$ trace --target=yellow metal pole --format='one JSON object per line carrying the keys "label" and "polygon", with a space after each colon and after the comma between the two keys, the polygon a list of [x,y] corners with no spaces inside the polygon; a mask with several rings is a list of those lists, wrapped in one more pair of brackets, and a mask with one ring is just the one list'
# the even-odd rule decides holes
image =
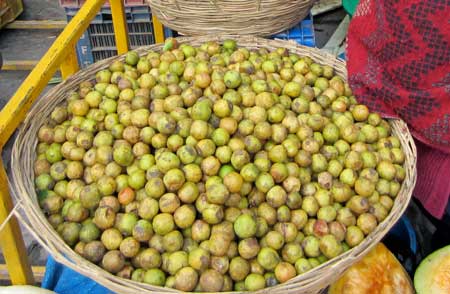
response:
{"label": "yellow metal pole", "polygon": [[62,78],[65,80],[66,79],[70,76],[78,71],[79,69],[77,57],[76,50],[74,46],[72,46],[69,50],[69,52],[66,58],[62,63],[60,67],[61,73]]}
{"label": "yellow metal pole", "polygon": [[[0,113],[0,151],[11,135],[24,118],[32,104],[40,94],[56,71],[58,67],[64,60],[69,53],[66,48],[72,48],[83,33],[87,28],[92,20],[103,4],[105,0],[87,0],[86,2],[58,37],[43,57],[21,85],[17,91]],[[13,216],[1,232],[0,245],[11,275],[11,280],[13,284],[33,284],[33,279],[31,268],[28,264],[25,247],[17,221]],[[7,176],[0,155],[0,224],[5,220],[12,208],[12,202],[9,194]]]}
{"label": "yellow metal pole", "polygon": [[164,29],[162,24],[155,15],[156,14],[152,14],[152,19],[154,31],[155,43],[163,43],[165,39],[164,34]]}
{"label": "yellow metal pole", "polygon": [[34,101],[40,94],[59,66],[64,60],[68,53],[67,48],[72,48],[83,33],[87,28],[92,20],[103,4],[105,0],[87,0],[86,2],[58,37],[30,74],[21,85],[17,91],[0,113],[0,146],[3,146],[17,127],[23,120],[27,112]]}
{"label": "yellow metal pole", "polygon": [[128,34],[127,27],[126,17],[125,13],[123,0],[109,0],[110,3],[113,23],[115,38],[118,54],[122,54],[128,52],[129,48]]}
{"label": "yellow metal pole", "polygon": [[[16,219],[13,215],[8,221],[0,233],[0,244],[9,272],[12,284],[34,284],[33,274],[27,257],[25,245],[21,233],[20,228]],[[0,224],[3,223],[9,214],[13,207],[13,204],[10,197],[7,184],[8,183],[5,169],[0,155]]]}

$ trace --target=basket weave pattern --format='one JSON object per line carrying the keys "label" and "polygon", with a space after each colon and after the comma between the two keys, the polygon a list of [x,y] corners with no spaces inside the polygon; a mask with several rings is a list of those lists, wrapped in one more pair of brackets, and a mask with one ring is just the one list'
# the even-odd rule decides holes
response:
{"label": "basket weave pattern", "polygon": [[[22,203],[21,219],[44,248],[59,262],[95,280],[106,287],[117,293],[161,293],[180,292],[173,289],[157,287],[117,277],[107,272],[98,266],[86,260],[73,251],[62,239],[46,219],[39,206],[34,186],[33,165],[36,157],[37,135],[39,129],[47,120],[54,108],[66,99],[70,92],[76,90],[80,82],[94,79],[97,71],[107,68],[114,60],[123,60],[125,56],[117,56],[96,63],[79,72],[52,89],[35,103],[19,131],[13,149],[11,163],[12,178],[11,189],[16,200]],[[378,243],[402,215],[409,203],[416,179],[416,147],[405,123],[400,120],[390,120],[392,131],[399,139],[406,158],[404,166],[406,173],[406,177],[396,198],[392,210],[386,219],[359,245],[337,257],[332,259],[308,272],[277,286],[257,291],[254,293],[316,294],[338,278],[348,267],[362,258],[372,247]],[[300,46],[285,41],[271,40],[248,36],[231,36],[211,36],[178,38],[178,42],[199,45],[207,41],[222,41],[228,38],[236,39],[238,45],[250,49],[266,48],[272,50],[281,47],[287,48],[291,52],[310,57],[320,64],[332,66],[343,79],[347,78],[345,63],[329,54],[314,48]],[[140,47],[137,51],[141,56],[150,50],[161,51],[163,44]]]}
{"label": "basket weave pattern", "polygon": [[281,32],[294,26],[307,15],[315,0],[199,0],[147,0],[153,12],[164,25],[182,34],[191,36],[198,35],[223,33],[245,35],[268,36]]}

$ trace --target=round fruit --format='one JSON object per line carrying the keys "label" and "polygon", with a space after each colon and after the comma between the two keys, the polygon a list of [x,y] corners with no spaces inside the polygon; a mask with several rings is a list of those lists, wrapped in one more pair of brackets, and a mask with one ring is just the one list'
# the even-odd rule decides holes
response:
{"label": "round fruit", "polygon": [[209,41],[196,47],[169,37],[160,51],[150,51],[142,56],[134,51],[130,51],[78,87],[66,100],[52,110],[48,121],[37,130],[36,156],[33,168],[38,203],[49,222],[77,253],[119,277],[189,292],[253,291],[285,282],[357,246],[387,218],[394,205],[407,174],[404,164],[406,160],[400,141],[387,121],[358,102],[347,83],[329,66],[320,64],[307,56],[300,56],[284,48],[251,50],[237,45],[235,40]]}
{"label": "round fruit", "polygon": [[253,237],[256,233],[256,222],[253,217],[247,214],[243,214],[238,217],[234,223],[234,230],[237,236],[241,238],[248,238]]}

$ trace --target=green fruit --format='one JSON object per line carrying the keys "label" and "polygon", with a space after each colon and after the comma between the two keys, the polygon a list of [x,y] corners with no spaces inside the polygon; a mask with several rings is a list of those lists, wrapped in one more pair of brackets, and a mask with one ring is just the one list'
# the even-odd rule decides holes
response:
{"label": "green fruit", "polygon": [[332,221],[336,218],[337,214],[336,210],[334,207],[330,206],[326,206],[322,207],[318,210],[317,217],[319,220],[323,220],[327,222],[331,222]]}
{"label": "green fruit", "polygon": [[100,202],[101,196],[98,188],[97,185],[93,184],[92,185],[84,186],[81,190],[79,198],[80,198],[80,201],[83,206],[84,207],[88,209],[96,208]]}
{"label": "green fruit", "polygon": [[106,270],[112,273],[118,273],[125,265],[125,259],[123,255],[117,250],[111,250],[113,251],[108,251],[103,257],[102,259],[101,266]]}
{"label": "green fruit", "polygon": [[184,173],[179,169],[175,168],[170,170],[164,175],[163,180],[165,186],[168,191],[176,191],[183,186],[183,185],[185,181]]}
{"label": "green fruit", "polygon": [[256,222],[253,217],[247,214],[243,214],[238,217],[234,223],[234,230],[237,236],[241,238],[241,239],[253,237],[256,233]]}
{"label": "green fruit", "polygon": [[303,252],[302,248],[300,244],[292,243],[288,243],[283,247],[282,252],[282,256],[283,260],[292,264],[293,264],[299,259],[303,256]]}
{"label": "green fruit", "polygon": [[143,278],[143,282],[151,285],[158,286],[164,286],[166,279],[164,272],[159,269],[150,269],[146,271]]}
{"label": "green fruit", "polygon": [[229,267],[229,272],[230,276],[233,280],[237,282],[239,281],[243,281],[247,276],[250,272],[250,265],[247,260],[243,258],[238,256],[239,257],[234,257],[231,261]]}
{"label": "green fruit", "polygon": [[268,270],[272,270],[276,267],[280,260],[280,258],[278,254],[275,250],[271,248],[263,247],[258,254],[257,259],[258,263],[265,269]]}
{"label": "green fruit", "polygon": [[172,215],[168,213],[163,213],[156,215],[153,219],[153,220],[152,224],[154,232],[160,235],[164,235],[170,232],[175,228],[175,224]]}
{"label": "green fruit", "polygon": [[224,82],[227,87],[233,89],[239,87],[239,84],[240,86],[242,80],[240,75],[238,72],[234,71],[227,71],[224,76]]}
{"label": "green fruit", "polygon": [[323,130],[323,136],[326,142],[327,141],[329,143],[335,143],[339,138],[340,133],[339,132],[339,128],[334,124],[331,123],[326,125],[325,126]]}
{"label": "green fruit", "polygon": [[266,282],[264,276],[254,273],[250,273],[245,279],[245,289],[248,291],[254,291],[262,289],[266,287]]}
{"label": "green fruit", "polygon": [[113,226],[115,221],[116,215],[116,214],[113,209],[113,208],[106,206],[104,207],[100,207],[96,209],[93,221],[100,229],[107,229]]}
{"label": "green fruit", "polygon": [[36,188],[40,191],[42,191],[52,189],[55,184],[53,178],[48,174],[42,174],[35,178],[35,182]]}
{"label": "green fruit", "polygon": [[80,230],[80,241],[86,242],[87,243],[95,240],[99,238],[100,234],[100,232],[96,225],[93,223],[88,223],[84,225],[83,225]]}
{"label": "green fruit", "polygon": [[187,228],[191,226],[194,223],[196,215],[196,212],[193,206],[189,205],[183,205],[176,209],[173,216],[174,216],[174,221],[176,225],[180,228]]}
{"label": "green fruit", "polygon": [[[163,236],[163,247],[166,252],[173,252],[181,249],[183,245],[183,237],[181,233],[179,231],[175,230],[170,232]],[[187,255],[186,257],[186,265],[187,263]]]}
{"label": "green fruit", "polygon": [[259,190],[262,192],[267,193],[274,185],[274,180],[270,174],[266,173],[261,173],[256,180],[255,184],[258,190]]}
{"label": "green fruit", "polygon": [[193,223],[192,228],[192,233],[191,231],[192,239],[195,241],[203,241],[209,238],[211,230],[209,224],[202,220],[197,220]]}
{"label": "green fruit", "polygon": [[125,61],[128,65],[132,65],[133,66],[137,64],[139,60],[139,55],[134,51],[128,51],[125,57]]}
{"label": "green fruit", "polygon": [[[136,258],[140,267],[147,270],[153,268],[157,268],[161,266],[161,257],[159,253],[156,249],[152,248],[148,248],[139,252]],[[156,247],[153,245],[157,245],[151,240],[156,240],[158,238],[154,238],[158,235],[156,235],[150,240],[149,246]]]}
{"label": "green fruit", "polygon": [[283,94],[287,95],[290,97],[294,98],[299,96],[301,92],[301,85],[295,82],[288,82],[285,86],[284,85]]}
{"label": "green fruit", "polygon": [[377,225],[377,221],[376,217],[372,214],[368,213],[362,213],[357,219],[357,226],[362,230],[365,235],[367,235],[373,231],[376,227]]}
{"label": "green fruit", "polygon": [[373,194],[376,188],[375,183],[365,178],[358,178],[355,182],[354,188],[356,193],[362,196],[367,197]]}
{"label": "green fruit", "polygon": [[132,235],[133,229],[137,223],[138,219],[136,215],[131,213],[126,213],[122,214],[118,214],[116,218],[116,222],[115,225],[116,227],[123,235],[128,236]]}
{"label": "green fruit", "polygon": [[330,259],[335,257],[339,255],[342,251],[342,248],[339,242],[334,235],[325,235],[320,239],[320,243],[319,246],[320,250],[326,257]]}
{"label": "green fruit", "polygon": [[212,112],[211,107],[207,100],[201,100],[194,104],[192,108],[191,114],[191,118],[195,120],[207,121],[210,117]]}
{"label": "green fruit", "polygon": [[111,228],[104,231],[101,236],[101,240],[106,249],[111,250],[113,250],[118,249],[123,239],[122,234],[119,230],[114,228]]}
{"label": "green fruit", "polygon": [[131,237],[124,238],[120,245],[120,252],[126,257],[131,258],[137,255],[139,251],[140,247],[140,243],[135,238]]}
{"label": "green fruit", "polygon": [[286,262],[280,262],[277,266],[274,271],[276,278],[280,283],[283,283],[296,276],[296,271],[295,267],[291,264]]}
{"label": "green fruit", "polygon": [[234,51],[237,47],[236,41],[231,39],[226,39],[228,40],[224,40],[223,45],[222,45],[224,49],[225,49],[229,50]]}
{"label": "green fruit", "polygon": [[224,232],[220,232],[212,234],[208,243],[208,249],[211,253],[212,255],[219,256],[224,256],[227,252],[230,245],[231,240],[230,235]]}
{"label": "green fruit", "polygon": [[248,238],[240,241],[238,247],[238,251],[240,256],[246,259],[250,259],[256,257],[256,256],[259,251],[260,247],[256,238]]}
{"label": "green fruit", "polygon": [[383,160],[377,166],[377,171],[380,176],[381,177],[389,181],[393,179],[395,179],[394,178],[396,174],[396,170],[395,165],[390,162]]}
{"label": "green fruit", "polygon": [[358,245],[363,241],[364,237],[364,235],[362,231],[359,227],[355,226],[351,226],[347,228],[347,230],[345,238],[346,243],[351,247],[354,247]]}
{"label": "green fruit", "polygon": [[321,154],[313,154],[312,157],[312,162],[311,166],[313,171],[317,173],[324,171],[326,171],[328,167],[328,164],[326,158]]}
{"label": "green fruit", "polygon": [[181,291],[193,291],[197,284],[198,280],[198,274],[193,268],[189,267],[184,267],[177,272],[175,276],[175,282],[174,284],[175,288]]}
{"label": "green fruit", "polygon": [[313,236],[308,236],[303,240],[302,245],[303,249],[306,256],[311,257],[318,257],[320,254],[320,240],[317,238]]}
{"label": "green fruit", "polygon": [[143,269],[139,268],[139,269],[134,270],[131,277],[131,280],[139,282],[143,282],[143,278],[146,271]]}
{"label": "green fruit", "polygon": [[217,292],[221,291],[224,283],[224,279],[222,275],[218,272],[214,270],[210,269],[209,269],[205,271],[200,275],[199,284],[202,290],[206,292]]}
{"label": "green fruit", "polygon": [[153,228],[150,222],[144,219],[140,219],[136,224],[133,229],[133,230],[132,234],[135,239],[141,242],[147,242],[152,237],[153,233]]}
{"label": "green fruit", "polygon": [[210,253],[206,250],[202,248],[196,248],[189,253],[188,262],[191,267],[197,270],[202,271],[208,268],[208,267],[210,263]]}
{"label": "green fruit", "polygon": [[352,113],[352,114],[355,120],[358,121],[364,121],[368,118],[369,114],[369,109],[364,105],[357,105],[353,108]]}
{"label": "green fruit", "polygon": [[284,244],[284,239],[282,234],[276,231],[269,231],[265,237],[266,239],[267,245],[276,250],[278,250],[282,248]]}
{"label": "green fruit", "polygon": [[178,270],[187,266],[188,264],[188,254],[185,252],[181,251],[177,251],[170,254],[167,261],[167,272],[172,275],[175,275]]}
{"label": "green fruit", "polygon": [[136,190],[138,190],[144,187],[145,183],[145,172],[141,170],[137,170],[130,175],[128,179],[128,183],[130,187]]}
{"label": "green fruit", "polygon": [[115,162],[122,166],[130,166],[134,158],[133,155],[131,147],[125,145],[121,145],[113,150],[113,157]]}
{"label": "green fruit", "polygon": [[230,137],[228,133],[225,129],[221,128],[217,128],[219,129],[214,130],[211,136],[211,137],[214,142],[216,146],[222,146],[228,143]]}
{"label": "green fruit", "polygon": [[218,183],[219,184],[214,184],[206,188],[206,196],[209,202],[215,204],[224,204],[228,198],[229,194],[229,192],[225,185]]}
{"label": "green fruit", "polygon": [[316,199],[317,198],[315,198],[311,196],[308,196],[303,199],[302,207],[303,211],[305,211],[311,217],[316,215],[318,210],[319,210],[319,205]]}
{"label": "green fruit", "polygon": [[155,156],[156,161],[156,165],[161,172],[165,173],[174,168],[178,168],[180,164],[180,160],[174,153],[165,151],[166,152],[163,152],[157,156]]}
{"label": "green fruit", "polygon": [[215,224],[220,223],[224,216],[224,214],[223,207],[219,205],[213,204],[209,204],[202,212],[203,219],[208,223],[211,224]]}
{"label": "green fruit", "polygon": [[295,263],[295,268],[298,275],[299,275],[308,271],[312,269],[313,268],[308,259],[304,258],[299,258]]}
{"label": "green fruit", "polygon": [[57,143],[52,143],[46,151],[45,153],[47,161],[50,163],[55,163],[62,160],[61,147],[61,145]]}
{"label": "green fruit", "polygon": [[59,226],[61,226],[61,230],[60,232],[58,227],[58,229],[59,233],[65,242],[71,246],[76,244],[76,243],[79,239],[79,234],[81,227],[81,225],[77,223],[71,222],[65,222]]}

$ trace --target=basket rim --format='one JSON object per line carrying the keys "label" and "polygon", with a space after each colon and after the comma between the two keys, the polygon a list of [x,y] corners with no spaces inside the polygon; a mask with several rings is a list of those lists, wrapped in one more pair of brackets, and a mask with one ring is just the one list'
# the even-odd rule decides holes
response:
{"label": "basket rim", "polygon": [[[32,183],[34,183],[34,172],[26,169],[34,162],[37,134],[32,132],[43,123],[52,109],[62,101],[66,99],[67,91],[72,89],[82,79],[93,79],[95,72],[108,66],[112,60],[124,60],[124,54],[100,61],[87,67],[50,90],[33,105],[20,129],[15,140],[11,157],[11,191],[15,199],[23,202],[23,219],[35,232],[35,236],[54,257],[58,261],[82,274],[92,278],[104,286],[114,291],[128,291],[132,289],[146,293],[158,293],[179,292],[178,290],[150,285],[120,278],[109,273],[78,255],[67,245],[47,221],[37,202],[37,194]],[[315,289],[320,285],[324,288],[349,266],[364,256],[372,247],[376,245],[392,226],[396,223],[408,206],[416,179],[416,151],[413,139],[405,123],[400,120],[390,120],[393,131],[399,138],[406,155],[405,165],[406,177],[402,184],[401,189],[387,218],[379,224],[373,233],[366,237],[362,243],[335,258],[331,259],[317,267],[284,283],[257,291],[254,293],[265,293],[270,290],[276,293]],[[224,35],[208,35],[201,37],[182,37],[176,38],[179,43],[199,44],[208,41],[222,41],[230,38],[235,39],[239,46],[271,49],[282,47],[294,52],[306,54],[320,63],[325,63],[333,67],[343,79],[347,79],[344,60],[337,59],[332,55],[315,48],[306,47],[286,41],[278,40],[270,40],[252,36]],[[159,51],[164,44],[156,44],[139,48],[135,50],[141,55],[151,50]],[[27,153],[31,153],[31,158],[27,158]],[[227,293],[242,293],[236,291]],[[29,144],[23,144],[24,140]]]}
{"label": "basket rim", "polygon": [[148,5],[150,6],[152,11],[164,25],[179,32],[184,35],[196,35],[224,33],[236,33],[244,35],[249,35],[270,36],[293,27],[301,21],[309,12],[312,6],[316,0],[241,0],[235,1],[213,0],[198,0],[193,2],[188,0],[147,0]]}

